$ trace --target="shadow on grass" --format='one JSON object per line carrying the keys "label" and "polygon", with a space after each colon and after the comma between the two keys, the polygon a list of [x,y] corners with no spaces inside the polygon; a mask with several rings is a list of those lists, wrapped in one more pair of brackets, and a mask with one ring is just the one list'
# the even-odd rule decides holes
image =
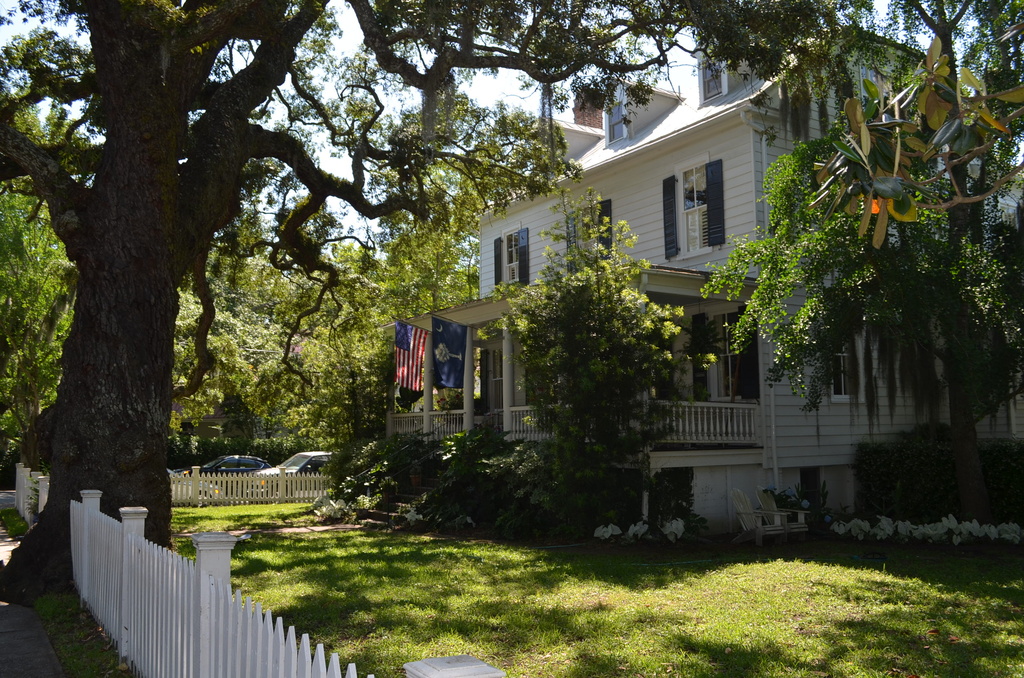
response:
{"label": "shadow on grass", "polygon": [[875,546],[854,542],[813,542],[765,550],[722,547],[663,550],[602,549],[598,553],[535,549],[403,534],[350,532],[309,535],[256,535],[234,549],[232,581],[289,624],[381,678],[402,675],[401,664],[431,656],[469,653],[504,669],[512,676],[591,678],[616,675],[757,676],[847,676],[884,675],[986,676],[1024,674],[1024,556],[1016,549],[967,550],[886,546],[886,560],[857,559]]}

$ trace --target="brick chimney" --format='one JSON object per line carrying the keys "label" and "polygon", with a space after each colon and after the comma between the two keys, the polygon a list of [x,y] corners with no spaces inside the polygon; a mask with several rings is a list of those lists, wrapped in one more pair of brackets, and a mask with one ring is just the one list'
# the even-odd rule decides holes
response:
{"label": "brick chimney", "polygon": [[577,95],[573,109],[574,123],[580,125],[599,129],[603,129],[603,111],[586,101],[585,97]]}

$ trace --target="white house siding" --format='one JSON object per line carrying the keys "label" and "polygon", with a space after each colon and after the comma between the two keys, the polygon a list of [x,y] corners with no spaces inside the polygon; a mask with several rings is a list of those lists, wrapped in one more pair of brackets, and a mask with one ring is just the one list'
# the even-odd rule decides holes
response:
{"label": "white house siding", "polygon": [[[731,91],[718,105],[698,110],[682,105],[665,114],[665,106],[650,115],[637,117],[632,140],[606,148],[601,141],[580,155],[586,176],[581,184],[569,187],[577,198],[592,187],[602,198],[612,200],[612,220],[626,220],[639,241],[631,254],[659,266],[702,272],[728,258],[730,237],[750,235],[758,224],[766,224],[768,206],[762,201],[765,166],[793,147],[779,118],[747,111],[742,97]],[[788,383],[768,385],[765,375],[774,358],[771,345],[759,339],[761,446],[752,448],[659,449],[652,453],[652,470],[677,467],[694,468],[694,510],[708,520],[712,533],[738,529],[728,492],[735,487],[750,492],[757,486],[795,487],[800,481],[802,469],[814,469],[827,486],[829,507],[853,506],[855,490],[852,469],[856,445],[864,439],[885,439],[913,428],[918,420],[910,399],[900,396],[891,412],[886,393],[879,396],[878,417],[869,419],[864,401],[824,401],[816,412],[803,412],[804,400],[793,393]],[[662,180],[685,169],[720,158],[722,165],[726,244],[687,254],[684,227],[677,202],[677,233],[681,252],[667,259],[664,248]],[[545,263],[544,249],[552,243],[540,234],[565,217],[551,209],[557,200],[551,197],[513,205],[504,218],[485,216],[481,221],[481,297],[493,291],[494,273],[493,241],[513,227],[529,230],[529,271],[535,280]],[[1016,404],[982,426],[981,435],[1024,434],[1024,422]],[[691,289],[686,314],[704,313],[710,317],[735,312],[742,302],[711,299],[694,303]],[[660,292],[667,297],[674,295],[671,285],[684,284],[684,276],[668,273],[659,278]],[[765,143],[755,129],[772,126],[777,135],[772,145]],[[517,389],[514,405],[525,405],[522,392]]]}

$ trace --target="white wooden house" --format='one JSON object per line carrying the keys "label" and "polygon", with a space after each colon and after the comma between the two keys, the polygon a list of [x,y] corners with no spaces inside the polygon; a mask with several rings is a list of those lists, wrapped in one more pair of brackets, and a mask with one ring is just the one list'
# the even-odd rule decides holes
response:
{"label": "white wooden house", "polygon": [[[749,234],[767,221],[768,206],[762,199],[765,167],[793,147],[779,112],[752,105],[752,97],[766,89],[775,103],[780,100],[772,85],[703,68],[699,94],[692,100],[659,90],[645,109],[621,105],[606,113],[577,107],[574,122],[562,124],[571,157],[583,165],[584,179],[569,187],[579,196],[592,187],[602,198],[602,209],[613,221],[626,220],[638,241],[632,253],[652,264],[637,283],[652,301],[678,306],[693,323],[713,321],[723,333],[743,310],[743,302],[701,295],[711,263],[724,261],[730,250],[729,237]],[[725,352],[707,373],[690,371],[685,377],[694,397],[673,405],[672,433],[652,451],[651,468],[693,467],[695,511],[706,518],[713,533],[737,529],[729,491],[738,487],[750,493],[758,486],[819,488],[826,481],[831,507],[854,504],[854,479],[851,467],[857,442],[910,430],[918,423],[912,403],[898,398],[896,408],[872,421],[841,379],[818,411],[808,413],[786,383],[771,385],[765,374],[773,359],[772,345],[760,338],[741,356]],[[511,358],[515,348],[510,336],[481,342],[471,331],[466,354],[477,353],[477,376],[467,375],[463,410],[435,411],[429,397],[423,412],[390,416],[391,433],[430,430],[441,436],[487,421],[522,439],[539,435],[524,420],[531,411],[524,392],[517,387],[517,365]],[[488,298],[498,281],[531,281],[544,265],[544,248],[552,244],[540,234],[559,220],[554,198],[516,203],[503,217],[483,216],[480,226],[480,301],[437,311],[443,317],[478,329],[501,315],[508,306]],[[992,425],[993,432],[1016,426],[1010,417]],[[425,328],[431,323],[429,315],[407,321]],[[764,132],[770,128],[776,134],[771,143]],[[474,387],[479,395],[474,412]],[[428,369],[426,391],[431,392]]]}

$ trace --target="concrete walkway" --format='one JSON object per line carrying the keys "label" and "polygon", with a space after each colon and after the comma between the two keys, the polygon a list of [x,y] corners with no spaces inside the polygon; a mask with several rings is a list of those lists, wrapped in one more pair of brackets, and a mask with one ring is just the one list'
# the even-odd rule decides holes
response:
{"label": "concrete walkway", "polygon": [[[0,678],[64,678],[64,674],[38,616],[33,609],[0,602]],[[17,543],[9,537],[2,523],[0,523],[0,563],[6,564]],[[14,491],[0,491],[0,508],[14,507]]]}

